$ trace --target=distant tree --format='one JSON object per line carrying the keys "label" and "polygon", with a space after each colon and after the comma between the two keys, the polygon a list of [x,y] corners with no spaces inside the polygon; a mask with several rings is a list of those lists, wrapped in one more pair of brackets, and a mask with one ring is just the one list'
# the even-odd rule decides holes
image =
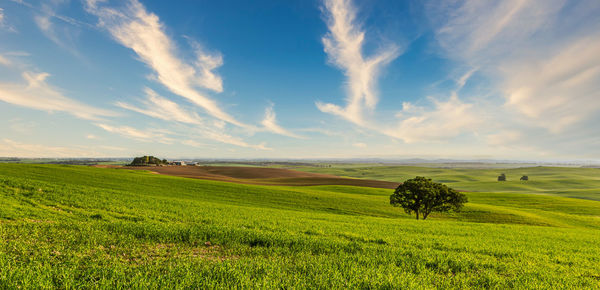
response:
{"label": "distant tree", "polygon": [[409,214],[415,212],[417,221],[420,214],[424,220],[428,217],[431,212],[446,212],[451,210],[458,211],[462,208],[463,204],[468,201],[465,195],[443,184],[434,182],[430,179],[418,176],[413,179],[407,180],[398,187],[390,197],[390,204],[394,206],[401,207]]}
{"label": "distant tree", "polygon": [[506,181],[506,176],[503,172],[500,176],[499,175],[497,180],[500,181]]}
{"label": "distant tree", "polygon": [[523,175],[520,179],[522,181],[528,181],[529,179],[527,175]]}

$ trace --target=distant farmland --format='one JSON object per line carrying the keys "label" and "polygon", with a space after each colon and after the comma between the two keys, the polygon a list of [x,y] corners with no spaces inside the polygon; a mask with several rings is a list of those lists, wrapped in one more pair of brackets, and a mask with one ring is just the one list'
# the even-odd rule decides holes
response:
{"label": "distant farmland", "polygon": [[191,178],[214,180],[233,182],[246,184],[269,185],[307,186],[322,185],[343,185],[395,189],[399,183],[385,181],[338,177],[339,176],[318,173],[314,173],[278,168],[249,167],[237,166],[166,166],[162,167],[154,166],[147,167],[112,167],[117,168],[140,170],[147,170],[161,174],[168,175]]}
{"label": "distant farmland", "polygon": [[[345,176],[357,175],[372,178],[376,175],[385,175],[391,180],[402,180],[401,176],[421,174],[448,181],[460,188],[471,189],[466,194],[470,201],[460,213],[435,214],[425,221],[419,221],[388,204],[391,189],[341,185],[297,186],[269,186],[177,177],[136,170],[59,165],[0,164],[0,288],[328,288],[382,288],[386,289],[457,288],[600,288],[600,201],[590,200],[598,197],[598,171],[540,168],[529,175],[535,182],[523,184],[510,180],[521,171],[506,171],[509,181],[504,185],[488,180],[497,173],[490,171],[434,171],[430,168],[402,167],[347,171]],[[589,199],[563,197],[568,196],[583,192]],[[265,170],[248,177],[261,179]]]}

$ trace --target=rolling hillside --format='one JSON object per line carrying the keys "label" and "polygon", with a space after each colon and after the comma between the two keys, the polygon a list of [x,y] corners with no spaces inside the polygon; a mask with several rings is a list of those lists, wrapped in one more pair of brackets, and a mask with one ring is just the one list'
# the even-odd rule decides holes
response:
{"label": "rolling hillside", "polygon": [[[397,182],[418,176],[427,176],[435,181],[444,183],[454,188],[468,191],[489,192],[505,192],[528,193],[547,194],[587,199],[600,200],[600,168],[547,167],[532,167],[501,169],[480,169],[417,167],[411,166],[366,166],[358,164],[352,166],[337,165],[331,168],[324,168],[305,166],[291,167],[296,170],[354,178],[383,180],[393,182]],[[497,176],[504,172],[507,176],[507,182],[497,182]],[[527,175],[530,180],[526,182],[519,180],[522,175]]]}
{"label": "rolling hillside", "polygon": [[[550,177],[537,179],[538,184],[510,185],[518,190],[493,187],[484,192],[487,173],[457,171],[454,176],[450,172],[422,175],[456,180],[457,188],[474,190],[466,193],[470,201],[463,212],[432,215],[431,220],[419,221],[388,204],[390,189],[337,185],[311,186],[270,186],[241,184],[159,175],[143,171],[77,166],[0,164],[0,288],[126,288],[245,287],[268,288],[459,288],[464,287],[513,288],[592,288],[600,286],[600,201],[560,197],[561,192],[549,190],[555,185]],[[579,176],[567,196],[576,195],[577,185],[593,200],[596,178],[556,168],[555,176]],[[391,181],[404,175],[415,175],[419,169],[407,169],[383,178]],[[536,193],[549,191],[553,194],[525,194],[528,186]],[[376,173],[366,171],[365,178],[376,178]],[[505,169],[509,177],[514,173]]]}

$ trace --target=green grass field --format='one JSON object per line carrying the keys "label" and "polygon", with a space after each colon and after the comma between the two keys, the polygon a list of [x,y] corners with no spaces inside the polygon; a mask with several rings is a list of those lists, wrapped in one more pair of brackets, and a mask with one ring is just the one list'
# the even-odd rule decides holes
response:
{"label": "green grass field", "polygon": [[[158,175],[143,171],[58,165],[0,164],[0,288],[230,288],[410,288],[600,288],[600,169],[536,168],[499,170],[445,169],[410,167],[335,168],[304,168],[312,171],[353,177],[399,181],[419,175],[427,176],[456,188],[466,190],[469,201],[463,212],[432,215],[429,220],[418,220],[387,204],[391,190],[344,186],[308,186],[300,187],[247,185]],[[510,180],[499,184],[494,178],[502,171]],[[525,183],[517,181],[521,174],[528,174],[532,181]]]}
{"label": "green grass field", "polygon": [[[600,202],[600,168],[550,167],[533,167],[498,169],[441,168],[402,166],[363,166],[357,165],[350,167],[343,165],[339,166],[335,165],[331,168],[304,167],[293,167],[293,169],[311,172],[329,174],[346,177],[381,180],[398,182],[417,176],[425,176],[431,178],[435,181],[444,183],[451,187],[462,190],[482,192],[527,193],[545,194],[596,200]],[[507,182],[497,182],[497,176],[504,172],[507,176]],[[519,180],[522,175],[527,175],[530,180],[526,182]]]}

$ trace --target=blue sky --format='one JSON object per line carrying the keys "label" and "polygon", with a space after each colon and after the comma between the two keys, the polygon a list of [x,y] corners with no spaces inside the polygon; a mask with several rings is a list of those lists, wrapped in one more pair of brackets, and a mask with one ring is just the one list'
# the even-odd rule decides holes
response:
{"label": "blue sky", "polygon": [[542,160],[600,159],[600,2],[593,0],[421,1],[351,0],[279,1],[198,1],[4,0],[0,2],[0,117],[1,123],[0,156],[41,157],[114,157],[150,154],[167,157],[230,158],[345,158],[356,157],[405,158],[482,158]]}

